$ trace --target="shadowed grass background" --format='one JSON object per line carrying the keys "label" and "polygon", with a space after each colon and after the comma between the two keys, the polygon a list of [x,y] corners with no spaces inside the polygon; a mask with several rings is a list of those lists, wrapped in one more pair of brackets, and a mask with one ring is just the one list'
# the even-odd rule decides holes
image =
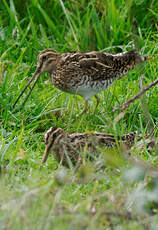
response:
{"label": "shadowed grass background", "polygon": [[[133,49],[134,40],[138,41],[139,51],[144,55],[154,56],[158,50],[158,1],[140,1],[132,0],[128,1],[100,0],[60,1],[34,0],[26,1],[0,0],[0,138],[0,163],[1,167],[0,182],[0,221],[1,229],[97,229],[145,229],[146,221],[140,216],[136,221],[134,218],[130,220],[125,216],[102,215],[102,210],[107,210],[125,213],[130,210],[125,205],[127,196],[136,184],[127,186],[121,176],[123,171],[130,166],[126,160],[114,160],[116,164],[110,164],[98,169],[98,166],[87,163],[80,172],[74,176],[72,171],[61,168],[57,169],[58,164],[51,155],[40,173],[37,169],[40,163],[44,149],[44,145],[42,141],[43,135],[50,126],[58,126],[72,132],[99,131],[119,135],[137,130],[139,134],[148,132],[148,122],[154,126],[158,118],[157,100],[158,96],[157,86],[148,91],[143,98],[132,103],[126,111],[124,117],[117,122],[113,121],[120,112],[112,113],[114,107],[124,102],[139,92],[140,81],[143,81],[143,87],[148,85],[157,78],[157,58],[143,65],[143,79],[140,79],[138,67],[131,71],[128,75],[117,81],[109,88],[100,94],[100,103],[96,113],[92,114],[95,107],[95,98],[89,101],[89,110],[79,120],[72,122],[83,108],[84,100],[78,96],[66,94],[51,85],[47,74],[43,74],[34,89],[24,108],[20,109],[23,99],[18,103],[15,110],[11,110],[12,106],[34,71],[36,64],[37,56],[42,49],[50,48],[62,52],[77,50],[84,51],[96,50],[115,53]],[[157,163],[157,155],[153,150],[153,153],[144,152],[141,156],[144,160],[153,163]],[[148,221],[150,227],[153,220]],[[143,106],[145,101],[145,110]],[[157,128],[154,133],[157,134]],[[156,216],[154,220],[156,225]]]}

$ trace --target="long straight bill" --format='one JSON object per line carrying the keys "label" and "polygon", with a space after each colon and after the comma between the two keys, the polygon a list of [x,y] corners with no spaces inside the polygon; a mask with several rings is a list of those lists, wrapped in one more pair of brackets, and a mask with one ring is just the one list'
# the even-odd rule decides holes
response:
{"label": "long straight bill", "polygon": [[31,93],[37,82],[38,81],[41,74],[39,73],[38,73],[35,75],[36,77],[35,81],[29,92],[24,101],[22,105],[22,108],[24,106],[27,100]]}
{"label": "long straight bill", "polygon": [[36,77],[36,79],[31,89],[30,90],[30,91],[25,100],[23,104],[23,106],[31,93],[35,85],[39,78],[40,74],[39,70],[37,69],[31,78],[28,82],[27,84],[18,97],[15,102],[13,106],[13,109],[17,103],[18,102],[20,98],[28,87],[35,77]]}
{"label": "long straight bill", "polygon": [[45,163],[47,159],[50,152],[51,146],[53,145],[49,146],[46,146],[45,150],[42,160],[41,164],[42,163],[39,168],[40,171],[41,168],[43,163],[44,164]]}

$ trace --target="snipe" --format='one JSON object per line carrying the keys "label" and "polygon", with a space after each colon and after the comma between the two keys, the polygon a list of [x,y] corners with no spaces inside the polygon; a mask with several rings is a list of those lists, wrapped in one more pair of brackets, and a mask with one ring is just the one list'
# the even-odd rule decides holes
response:
{"label": "snipe", "polygon": [[126,134],[122,136],[115,137],[115,135],[96,132],[92,133],[65,133],[63,129],[56,127],[52,127],[45,133],[44,137],[45,145],[45,150],[44,155],[42,160],[42,164],[46,162],[47,159],[50,152],[54,154],[58,162],[63,165],[69,167],[71,163],[74,167],[77,163],[82,163],[83,156],[87,157],[91,160],[93,160],[97,155],[98,157],[98,147],[109,148],[117,147],[117,144],[120,144],[125,145],[126,148],[130,148],[134,143],[136,138],[140,139],[141,137],[136,134],[138,133],[134,132],[133,132]]}
{"label": "snipe", "polygon": [[30,84],[34,78],[36,78],[34,83],[24,101],[23,106],[27,100],[40,76],[44,72],[48,72],[51,80],[52,84],[59,89],[65,92],[82,96],[85,100],[85,112],[87,105],[87,101],[90,97],[95,96],[97,100],[96,108],[98,106],[99,100],[96,94],[100,91],[105,90],[112,82],[126,74],[136,66],[142,62],[148,60],[148,57],[143,57],[135,50],[117,54],[113,54],[96,51],[88,52],[78,52],[80,51],[73,52],[69,52],[60,54],[55,51],[50,49],[46,49],[40,53],[38,57],[36,70],[32,77],[28,82],[26,86],[19,96],[15,102],[13,106],[14,107],[26,89]]}

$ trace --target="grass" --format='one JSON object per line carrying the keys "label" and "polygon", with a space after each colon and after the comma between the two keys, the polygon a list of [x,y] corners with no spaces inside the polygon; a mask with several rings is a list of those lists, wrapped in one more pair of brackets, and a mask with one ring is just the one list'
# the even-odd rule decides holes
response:
{"label": "grass", "polygon": [[[50,47],[60,52],[78,50],[82,51],[101,50],[115,53],[132,49],[132,41],[137,42],[137,46],[143,55],[155,56],[153,60],[143,65],[143,87],[147,86],[158,77],[156,53],[157,54],[158,35],[157,31],[158,5],[157,1],[139,1],[131,0],[127,2],[122,0],[116,1],[103,0],[57,1],[38,0],[24,1],[22,6],[20,0],[10,1],[3,0],[0,5],[0,122],[0,223],[1,229],[13,230],[22,229],[97,229],[157,229],[158,221],[157,208],[155,204],[153,215],[151,205],[146,204],[157,200],[148,198],[150,182],[158,180],[145,176],[139,177],[145,174],[148,168],[141,169],[138,174],[135,164],[121,156],[116,157],[113,152],[104,159],[102,168],[97,163],[86,162],[74,176],[73,170],[64,169],[59,165],[51,155],[42,170],[38,171],[44,149],[43,135],[48,128],[55,125],[72,132],[99,131],[119,135],[137,130],[141,134],[148,132],[149,125],[155,127],[158,118],[157,100],[158,96],[157,85],[149,91],[141,99],[136,101],[129,106],[120,120],[114,123],[119,112],[111,113],[114,107],[124,102],[139,92],[139,84],[141,80],[139,74],[139,68],[136,68],[125,77],[117,81],[109,88],[100,94],[100,103],[96,113],[92,114],[95,108],[94,97],[90,102],[90,109],[78,120],[73,122],[73,120],[83,107],[84,102],[82,98],[62,92],[50,84],[47,74],[43,74],[32,93],[24,108],[20,109],[21,99],[15,110],[11,110],[12,105],[34,71],[39,51]],[[157,150],[149,152],[145,151],[141,154],[134,151],[133,155],[146,163],[156,165],[158,161]],[[152,197],[157,193],[156,187],[149,192]],[[135,204],[135,194],[137,194],[139,210]],[[124,175],[133,180],[126,181]],[[155,138],[157,135],[157,129],[154,130]]]}

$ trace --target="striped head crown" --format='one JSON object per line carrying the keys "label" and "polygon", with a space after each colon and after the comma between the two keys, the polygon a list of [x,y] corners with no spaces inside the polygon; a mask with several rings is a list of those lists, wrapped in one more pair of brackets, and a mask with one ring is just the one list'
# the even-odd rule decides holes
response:
{"label": "striped head crown", "polygon": [[36,71],[38,71],[41,75],[41,73],[46,72],[53,73],[51,72],[55,71],[57,62],[58,61],[58,57],[61,55],[55,51],[50,49],[45,49],[47,50],[44,50],[38,55]]}

